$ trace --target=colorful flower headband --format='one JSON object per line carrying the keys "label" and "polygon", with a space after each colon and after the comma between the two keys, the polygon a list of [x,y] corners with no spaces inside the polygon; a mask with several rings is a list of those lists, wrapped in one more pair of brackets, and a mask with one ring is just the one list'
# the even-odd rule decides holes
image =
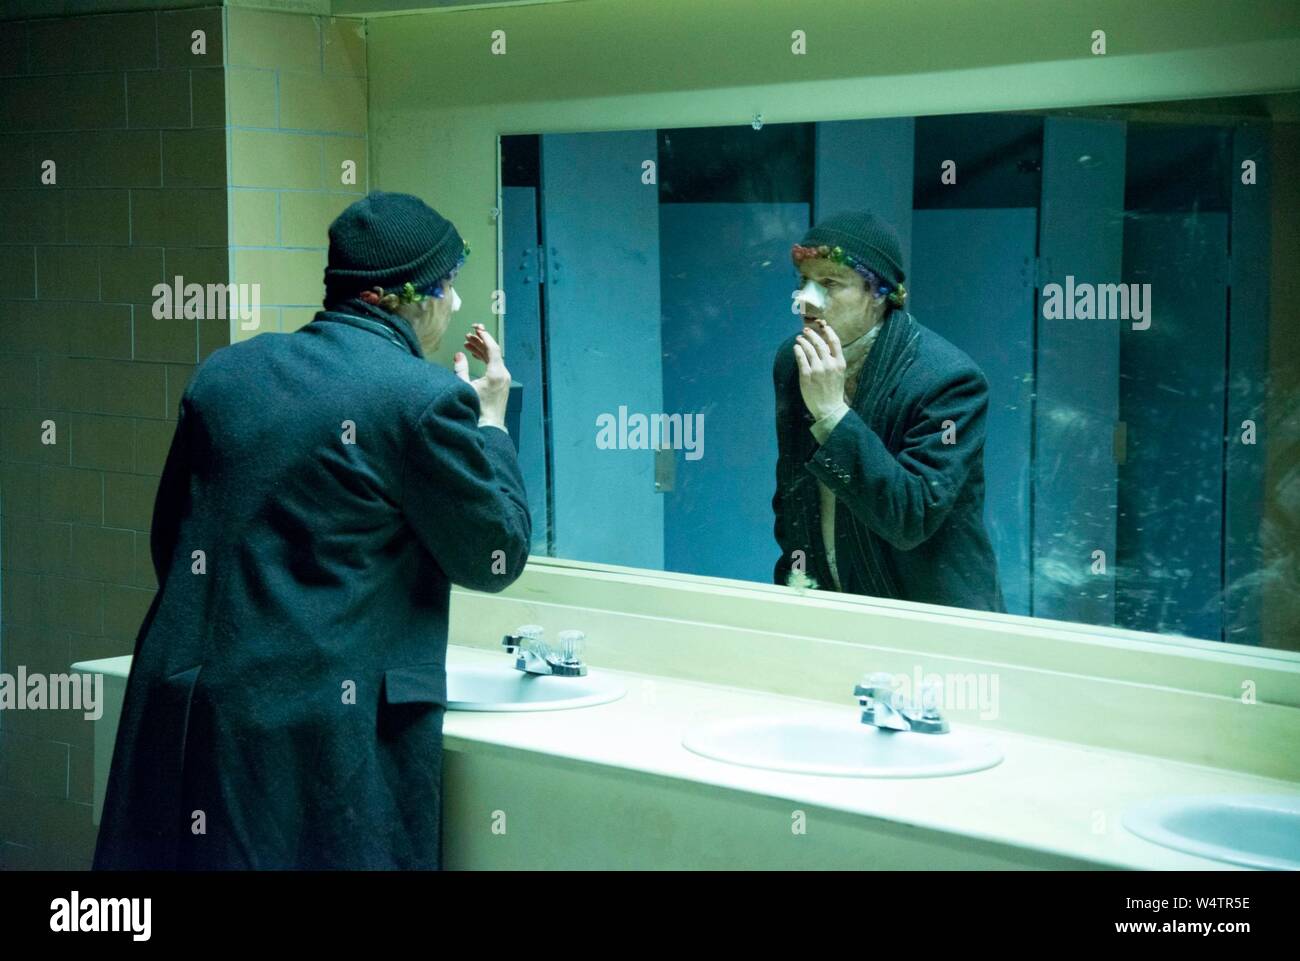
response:
{"label": "colorful flower headband", "polygon": [[867,266],[847,253],[838,245],[832,247],[828,245],[806,246],[795,244],[792,248],[792,258],[797,266],[806,260],[819,259],[827,259],[839,265],[848,266],[865,279],[869,285],[878,286],[879,292],[886,295],[888,300],[897,307],[903,306],[907,293],[905,285],[901,283],[892,288]]}
{"label": "colorful flower headband", "polygon": [[378,286],[362,292],[358,296],[366,303],[376,305],[389,293],[395,295],[401,304],[419,303],[429,296],[439,299],[445,296],[444,283],[451,283],[464,264],[471,248],[466,240],[463,244],[463,252],[447,276],[429,287],[417,290],[409,280],[399,289],[389,292]]}

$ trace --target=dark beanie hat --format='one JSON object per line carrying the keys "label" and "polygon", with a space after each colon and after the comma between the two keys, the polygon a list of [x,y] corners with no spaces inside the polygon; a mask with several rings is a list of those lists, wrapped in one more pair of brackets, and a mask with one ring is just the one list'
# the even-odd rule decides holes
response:
{"label": "dark beanie hat", "polygon": [[324,303],[328,306],[356,296],[362,291],[379,285],[387,291],[399,289],[409,280],[417,290],[429,287],[448,277],[466,252],[465,245],[454,225],[418,198],[409,194],[371,191],[367,196],[349,205],[329,226],[328,264],[324,274],[326,293]]}
{"label": "dark beanie hat", "polygon": [[833,249],[839,247],[849,260],[868,268],[893,287],[901,285],[905,278],[900,242],[897,234],[889,224],[869,212],[861,211],[846,211],[829,216],[807,231],[799,245],[803,247],[818,247],[824,245]]}

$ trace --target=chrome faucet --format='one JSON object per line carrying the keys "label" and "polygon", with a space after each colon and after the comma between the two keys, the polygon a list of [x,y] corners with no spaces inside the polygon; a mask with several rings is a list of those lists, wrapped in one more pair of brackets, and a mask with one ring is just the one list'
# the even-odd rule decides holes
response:
{"label": "chrome faucet", "polygon": [[559,632],[560,650],[558,654],[551,651],[543,638],[543,628],[538,625],[523,625],[514,633],[503,636],[502,644],[509,653],[516,655],[515,668],[521,672],[538,675],[567,676],[585,676],[588,670],[581,657],[584,635],[581,631],[571,630]]}
{"label": "chrome faucet", "polygon": [[943,718],[938,709],[942,692],[941,686],[932,683],[920,685],[918,700],[909,703],[897,689],[894,675],[884,672],[878,672],[864,678],[862,683],[855,686],[854,693],[862,709],[861,722],[881,729],[931,734],[948,733],[950,729],[947,720]]}

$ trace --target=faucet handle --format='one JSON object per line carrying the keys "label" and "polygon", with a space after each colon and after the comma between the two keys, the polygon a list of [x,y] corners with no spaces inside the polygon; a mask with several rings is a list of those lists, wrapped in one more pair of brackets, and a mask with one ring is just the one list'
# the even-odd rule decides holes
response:
{"label": "faucet handle", "polygon": [[897,688],[896,676],[888,672],[875,672],[863,677],[862,682],[855,687],[853,693],[859,700],[860,705],[866,707],[869,698],[892,709],[900,710],[902,697]]}
{"label": "faucet handle", "polygon": [[928,719],[941,719],[940,708],[943,702],[943,684],[932,681],[922,683],[919,687],[916,709],[920,712],[921,716]]}
{"label": "faucet handle", "polygon": [[560,653],[560,660],[567,664],[577,664],[581,662],[585,647],[585,634],[579,630],[566,630],[559,633]]}
{"label": "faucet handle", "polygon": [[514,633],[505,635],[502,640],[502,645],[510,653],[526,650],[530,650],[543,657],[547,652],[544,636],[544,627],[535,624],[521,625]]}
{"label": "faucet handle", "polygon": [[882,689],[892,692],[895,686],[895,680],[893,675],[887,672],[876,672],[864,676],[861,682],[855,686],[854,692],[855,696],[864,697],[872,697],[875,690]]}

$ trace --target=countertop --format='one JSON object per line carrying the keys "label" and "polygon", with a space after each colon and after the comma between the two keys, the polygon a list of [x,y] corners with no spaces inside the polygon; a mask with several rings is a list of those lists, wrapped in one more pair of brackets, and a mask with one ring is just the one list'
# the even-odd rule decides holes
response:
{"label": "countertop", "polygon": [[[690,725],[707,720],[778,714],[855,719],[858,709],[849,696],[843,709],[825,702],[593,666],[590,671],[619,678],[628,690],[622,698],[606,704],[567,710],[493,713],[450,711],[444,718],[444,750],[469,753],[484,745],[774,798],[1091,862],[1103,867],[1144,870],[1241,870],[1238,866],[1178,852],[1141,839],[1124,829],[1120,820],[1127,806],[1152,798],[1197,794],[1299,794],[1300,784],[1143,755],[1113,751],[971,725],[952,726],[997,741],[1005,758],[993,768],[968,774],[921,778],[864,778],[795,774],[734,765],[700,756],[681,746]],[[499,665],[510,662],[505,653],[449,644],[448,665]],[[125,677],[131,661],[129,656],[81,663],[76,668]]]}
{"label": "countertop", "polygon": [[[1154,757],[1111,751],[969,725],[952,725],[998,742],[1006,756],[996,767],[970,774],[924,778],[864,778],[793,774],[734,765],[697,755],[682,746],[683,734],[696,721],[778,714],[855,718],[858,709],[849,696],[842,710],[828,703],[658,676],[594,668],[590,670],[620,678],[628,690],[622,698],[608,704],[569,710],[505,713],[448,712],[444,721],[444,750],[465,752],[486,745],[740,791],[1094,862],[1107,868],[1152,870],[1240,870],[1238,866],[1185,854],[1146,841],[1126,831],[1120,820],[1127,806],[1151,798],[1188,794],[1298,794],[1300,785]],[[509,655],[449,644],[448,664],[489,665],[507,662]]]}

